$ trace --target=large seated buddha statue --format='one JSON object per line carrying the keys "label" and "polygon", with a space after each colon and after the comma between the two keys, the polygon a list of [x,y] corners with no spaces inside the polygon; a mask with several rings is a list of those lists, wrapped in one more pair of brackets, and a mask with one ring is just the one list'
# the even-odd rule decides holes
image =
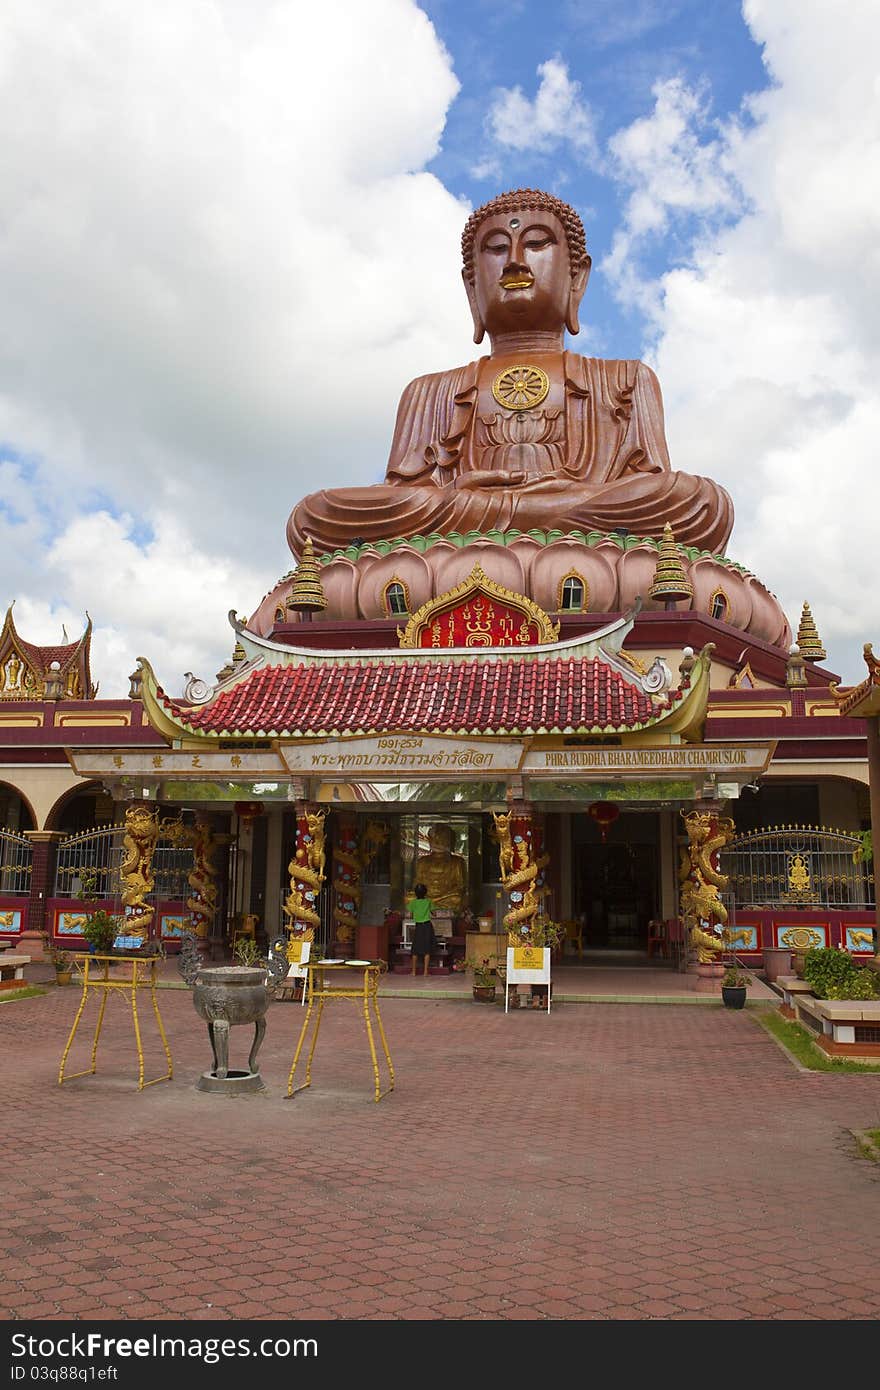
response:
{"label": "large seated buddha statue", "polygon": [[295,506],[287,525],[291,550],[300,555],[307,537],[323,553],[350,545],[355,537],[365,542],[443,532],[527,531],[533,528],[609,532],[622,529],[639,537],[661,537],[667,522],[679,543],[723,554],[733,523],[733,505],[725,490],[711,481],[670,469],[659,384],[651,370],[640,361],[587,358],[564,348],[564,332],[578,333],[578,312],[591,267],[581,220],[572,208],[549,194],[528,189],[501,194],[470,215],[462,239],[464,284],[473,317],[475,343],[489,336],[491,352],[467,365],[415,379],[402,395],[384,484],[317,491]]}

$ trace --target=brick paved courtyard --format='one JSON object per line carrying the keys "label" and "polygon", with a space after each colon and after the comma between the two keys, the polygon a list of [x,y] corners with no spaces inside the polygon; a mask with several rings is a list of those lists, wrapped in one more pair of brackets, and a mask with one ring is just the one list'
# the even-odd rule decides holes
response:
{"label": "brick paved courtyard", "polygon": [[[880,1170],[857,1155],[848,1129],[880,1126],[880,1076],[801,1074],[747,1013],[675,1005],[559,1004],[550,1016],[446,999],[388,998],[382,1008],[399,1082],[393,1095],[375,1105],[365,1035],[355,1007],[337,1004],[325,1015],[311,1092],[283,1099],[301,1008],[274,1002],[260,1062],[268,1093],[234,1100],[197,1093],[193,1086],[210,1057],[206,1032],[186,991],[162,990],[160,1001],[174,1056],[176,1079],[138,1093],[129,1017],[119,1000],[109,1009],[98,1075],[56,1086],[58,1064],[79,991],[53,988],[43,997],[0,1005],[0,1045],[4,1074],[3,1186],[16,1200],[6,1205],[0,1267],[0,1315],[5,1319],[398,1319],[848,1319],[880,1315]],[[162,1069],[150,1012],[143,1009],[151,1075]],[[251,1030],[232,1030],[231,1065],[244,1065]]]}

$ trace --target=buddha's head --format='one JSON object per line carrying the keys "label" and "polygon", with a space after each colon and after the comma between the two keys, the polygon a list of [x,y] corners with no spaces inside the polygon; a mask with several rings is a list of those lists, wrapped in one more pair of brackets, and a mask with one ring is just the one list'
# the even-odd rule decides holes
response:
{"label": "buddha's head", "polygon": [[437,824],[430,827],[427,837],[431,853],[449,854],[452,849],[452,831],[450,826],[442,824]]}
{"label": "buddha's head", "polygon": [[540,191],[520,189],[500,195],[472,213],[462,235],[463,278],[474,322],[474,341],[480,343],[487,331],[491,337],[520,330],[579,331],[578,310],[589,276],[591,261],[586,249],[583,225],[575,210],[554,196]]}

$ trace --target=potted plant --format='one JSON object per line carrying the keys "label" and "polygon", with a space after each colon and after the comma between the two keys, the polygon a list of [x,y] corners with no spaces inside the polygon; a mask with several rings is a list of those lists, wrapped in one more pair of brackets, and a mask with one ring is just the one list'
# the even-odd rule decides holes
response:
{"label": "potted plant", "polygon": [[237,941],[233,950],[233,959],[237,965],[249,967],[265,964],[265,960],[258,944],[253,937],[240,937]]}
{"label": "potted plant", "polygon": [[60,986],[69,985],[72,979],[72,965],[71,958],[67,951],[54,943],[46,932],[44,935],[44,947],[46,958],[55,967],[56,977],[56,984]]}
{"label": "potted plant", "polygon": [[485,1002],[491,1002],[495,1000],[496,980],[495,970],[489,959],[485,958],[482,962],[473,964],[473,999]]}
{"label": "potted plant", "polygon": [[108,913],[103,908],[98,908],[89,913],[83,925],[81,934],[86,941],[92,954],[105,955],[111,951],[113,944],[121,929],[122,924],[119,918]]}
{"label": "potted plant", "polygon": [[735,967],[729,967],[725,972],[722,978],[722,998],[724,1006],[729,1008],[740,1009],[744,1007],[746,1000],[747,989],[750,982],[750,977]]}

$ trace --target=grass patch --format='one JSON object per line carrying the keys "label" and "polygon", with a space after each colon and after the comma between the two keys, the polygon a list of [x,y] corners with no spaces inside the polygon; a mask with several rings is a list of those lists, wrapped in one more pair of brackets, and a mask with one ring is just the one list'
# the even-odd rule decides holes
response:
{"label": "grass patch", "polygon": [[45,989],[35,986],[28,986],[23,989],[17,990],[0,991],[0,1003],[41,996],[46,993]]}
{"label": "grass patch", "polygon": [[864,1158],[876,1163],[880,1163],[880,1130],[874,1129],[861,1131],[853,1130],[851,1132],[857,1143],[860,1155]]}
{"label": "grass patch", "polygon": [[880,1065],[854,1061],[844,1058],[834,1058],[827,1055],[814,1043],[810,1034],[802,1025],[786,1019],[775,1010],[763,1010],[754,1014],[761,1026],[771,1033],[802,1066],[814,1071],[837,1073],[880,1073]]}

